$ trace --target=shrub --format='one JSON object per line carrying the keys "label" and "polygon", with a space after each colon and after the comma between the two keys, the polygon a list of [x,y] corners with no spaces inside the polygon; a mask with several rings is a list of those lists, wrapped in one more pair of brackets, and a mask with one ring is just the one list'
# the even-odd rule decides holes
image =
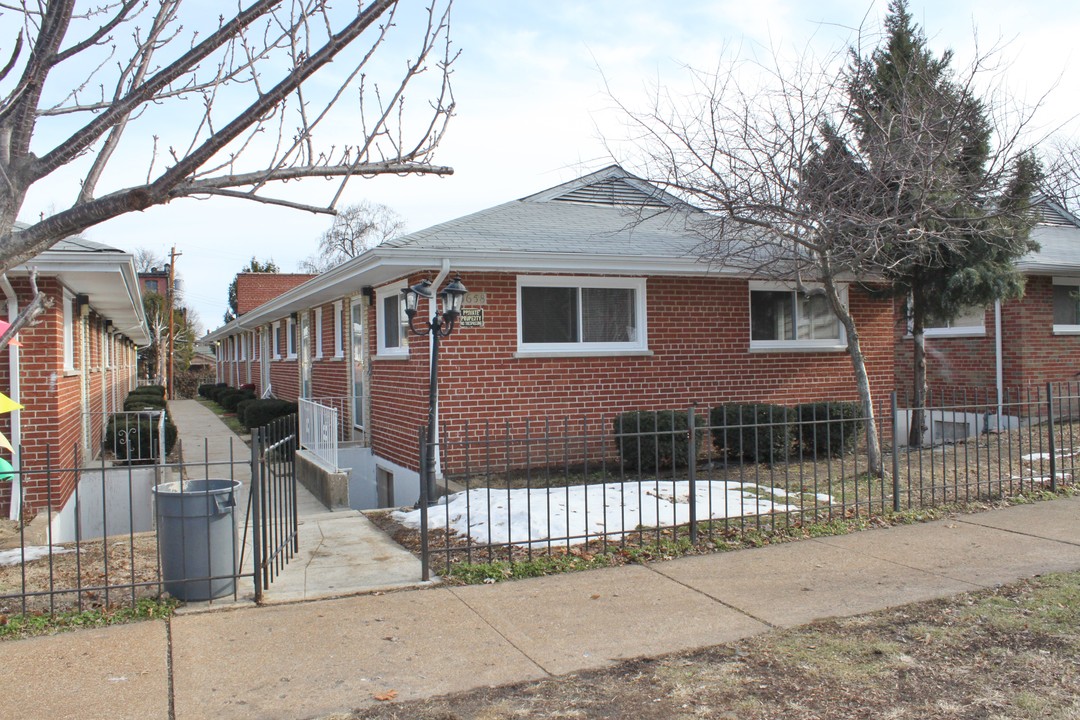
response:
{"label": "shrub", "polygon": [[861,423],[862,415],[859,404],[854,402],[819,402],[800,404],[795,409],[799,419],[798,438],[799,448],[803,455],[839,457],[853,450],[857,441]]}
{"label": "shrub", "polygon": [[683,411],[637,411],[623,413],[615,417],[613,423],[616,441],[622,463],[625,468],[641,471],[652,471],[666,467],[680,468],[688,465],[690,449],[687,414]]}
{"label": "shrub", "polygon": [[247,383],[240,385],[239,389],[242,390],[254,392],[256,389],[256,385],[253,383]]}
{"label": "shrub", "polygon": [[275,399],[256,399],[246,406],[243,422],[250,428],[262,427],[276,418],[298,413],[298,403]]}
{"label": "shrub", "polygon": [[124,411],[137,411],[149,409],[160,410],[164,410],[166,406],[166,401],[163,397],[147,394],[129,394],[124,401],[123,406]]}
{"label": "shrub", "polygon": [[234,391],[234,389],[224,383],[217,383],[209,392],[209,399],[219,404],[220,404],[220,398],[224,393]]}
{"label": "shrub", "polygon": [[[113,450],[117,460],[130,462],[142,460],[148,461],[156,456],[158,444],[158,419],[149,413],[139,413],[135,415],[111,415],[106,427],[105,440],[106,447]],[[165,437],[165,451],[167,456],[175,445],[178,433],[175,425],[167,415],[164,425]]]}
{"label": "shrub", "polygon": [[732,403],[713,408],[710,413],[710,422],[714,446],[718,452],[732,459],[743,459],[754,462],[782,462],[788,459],[792,451],[794,432],[793,424],[796,418],[794,409],[772,404],[746,404]]}
{"label": "shrub", "polygon": [[130,395],[148,395],[163,398],[165,397],[165,387],[161,385],[145,385],[137,387],[128,394]]}
{"label": "shrub", "polygon": [[176,373],[173,383],[174,396],[180,398],[193,398],[197,396],[198,389],[208,380],[213,378],[214,374],[213,369],[207,368],[200,369],[190,369],[186,371]]}
{"label": "shrub", "polygon": [[219,396],[219,403],[226,412],[237,412],[239,402],[250,399],[255,399],[255,395],[254,391],[242,389],[223,394]]}
{"label": "shrub", "polygon": [[209,399],[211,390],[217,386],[212,383],[206,383],[204,384],[200,384],[197,391],[199,396],[205,398]]}
{"label": "shrub", "polygon": [[239,422],[245,427],[251,429],[246,420],[246,416],[247,408],[253,403],[257,401],[257,398],[249,398],[247,399],[243,399],[237,404],[236,415]]}

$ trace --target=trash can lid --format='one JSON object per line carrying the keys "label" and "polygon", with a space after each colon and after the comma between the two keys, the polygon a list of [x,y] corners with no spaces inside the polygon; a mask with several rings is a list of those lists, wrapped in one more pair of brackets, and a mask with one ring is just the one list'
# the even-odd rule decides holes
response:
{"label": "trash can lid", "polygon": [[194,493],[209,494],[215,494],[234,491],[240,487],[242,483],[238,480],[222,479],[204,479],[198,480],[177,481],[162,483],[152,488],[153,493],[168,494],[190,494]]}

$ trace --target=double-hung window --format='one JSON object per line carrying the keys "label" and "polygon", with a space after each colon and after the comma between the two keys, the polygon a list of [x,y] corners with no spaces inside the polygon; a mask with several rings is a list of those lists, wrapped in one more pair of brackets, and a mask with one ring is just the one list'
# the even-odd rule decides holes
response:
{"label": "double-hung window", "polygon": [[[376,293],[377,357],[408,357],[408,320],[400,292],[407,284],[403,281],[386,287],[378,289]],[[427,301],[422,300],[418,312],[423,313],[428,312]]]}
{"label": "double-hung window", "polygon": [[808,293],[776,283],[751,281],[750,286],[750,350],[841,350],[846,348],[846,337],[839,320],[833,312],[823,291],[811,289]]}
{"label": "double-hung window", "polygon": [[75,368],[75,346],[74,317],[73,306],[74,298],[65,290],[62,295],[63,327],[63,369],[68,372],[74,372]]}
{"label": "double-hung window", "polygon": [[638,353],[647,352],[645,280],[636,278],[616,278],[521,276],[518,280],[518,354],[540,353],[609,354],[625,352]]}
{"label": "double-hung window", "polygon": [[297,356],[297,321],[291,317],[287,321],[286,344],[287,342],[286,353],[287,359],[295,359]]}
{"label": "double-hung window", "polygon": [[1053,277],[1053,334],[1080,334],[1080,277]]}

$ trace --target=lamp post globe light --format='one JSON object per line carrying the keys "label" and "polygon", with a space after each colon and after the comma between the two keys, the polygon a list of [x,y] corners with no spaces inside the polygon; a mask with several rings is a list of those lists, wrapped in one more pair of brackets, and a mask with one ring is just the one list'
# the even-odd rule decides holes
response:
{"label": "lamp post globe light", "polygon": [[[430,360],[428,412],[426,440],[427,450],[423,457],[421,472],[421,485],[426,490],[427,504],[433,504],[436,500],[435,473],[435,450],[439,444],[436,425],[438,390],[438,378],[437,371],[440,341],[450,335],[460,314],[467,290],[458,275],[437,294],[442,304],[441,310],[437,307],[431,281],[426,279],[401,291],[410,329],[414,334],[422,336],[430,335],[432,339]],[[431,317],[418,327],[416,322],[417,308],[420,298],[426,298],[430,304]]]}

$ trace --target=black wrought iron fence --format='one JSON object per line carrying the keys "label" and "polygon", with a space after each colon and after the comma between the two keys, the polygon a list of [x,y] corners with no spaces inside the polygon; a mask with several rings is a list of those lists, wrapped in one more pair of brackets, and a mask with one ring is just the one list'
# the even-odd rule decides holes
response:
{"label": "black wrought iron fence", "polygon": [[67,467],[55,461],[51,451],[33,468],[28,463],[0,475],[0,509],[8,510],[0,522],[0,614],[51,613],[135,605],[140,598],[157,597],[166,591],[184,600],[224,601],[252,591],[257,600],[298,549],[296,490],[294,459],[297,442],[296,416],[290,416],[253,431],[251,447],[232,441],[224,457],[211,453],[208,446],[184,448],[184,462],[147,465],[113,465],[103,460],[93,467]]}
{"label": "black wrought iron fence", "polygon": [[[398,516],[404,524],[421,529],[426,559],[440,573],[455,562],[531,559],[537,553],[604,552],[683,538],[690,542],[724,543],[739,537],[835,521],[1001,498],[1041,489],[1052,491],[1073,480],[1080,451],[1080,383],[1065,383],[997,392],[954,390],[929,393],[924,414],[912,413],[906,400],[893,397],[875,413],[881,455],[873,460],[868,453],[867,422],[855,404],[825,402],[790,407],[746,404],[559,420],[512,419],[445,429],[438,451],[442,468],[437,504]],[[923,430],[915,439],[910,432],[913,416]]]}

